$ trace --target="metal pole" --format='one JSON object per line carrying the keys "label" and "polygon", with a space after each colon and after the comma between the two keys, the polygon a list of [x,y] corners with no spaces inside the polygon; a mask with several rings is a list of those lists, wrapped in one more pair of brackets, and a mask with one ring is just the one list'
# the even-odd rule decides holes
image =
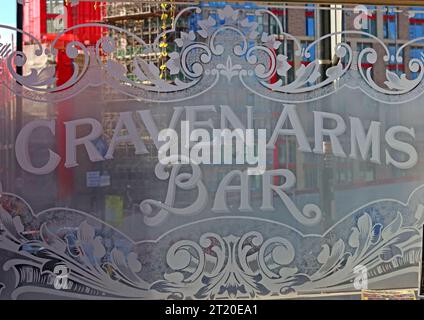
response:
{"label": "metal pole", "polygon": [[[22,100],[21,96],[17,96],[16,99],[16,134],[18,134],[22,124]],[[18,2],[17,4],[16,17],[17,28],[20,30],[23,30],[23,4],[22,4]],[[16,49],[18,53],[23,51],[23,35],[22,33],[18,31],[17,33],[16,42]],[[23,67],[21,66],[16,66],[16,71],[18,75],[22,75],[23,73]]]}
{"label": "metal pole", "polygon": [[[332,224],[334,196],[333,177],[334,171],[333,167],[331,143],[328,136],[325,136],[323,141],[324,155],[322,169],[322,176],[320,189],[323,213],[324,213],[323,221],[325,229],[328,229]],[[320,41],[319,53],[319,57],[321,77],[321,81],[326,80],[326,71],[332,64],[332,58],[331,54],[332,50],[331,45],[331,37],[328,37]],[[331,33],[331,10],[319,10],[319,38]],[[328,126],[328,123],[324,123],[324,126]],[[321,6],[327,8],[330,6]]]}
{"label": "metal pole", "polygon": [[[20,94],[20,83],[18,83],[18,88],[16,98],[15,128],[15,141],[20,131],[22,126],[23,116],[22,96]],[[16,14],[16,21],[17,29],[23,30],[23,4],[17,1]],[[21,171],[19,166],[17,164],[15,167],[15,181],[14,185],[17,192],[21,193],[23,188]],[[23,34],[19,30],[16,34],[16,49],[18,53],[23,51]],[[18,75],[23,75],[23,66],[16,66],[16,71]]]}

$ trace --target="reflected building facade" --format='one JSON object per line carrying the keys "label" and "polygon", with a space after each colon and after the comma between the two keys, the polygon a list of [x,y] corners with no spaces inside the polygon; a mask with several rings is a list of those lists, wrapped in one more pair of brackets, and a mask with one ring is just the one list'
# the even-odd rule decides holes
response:
{"label": "reflected building facade", "polygon": [[[44,187],[48,183],[42,182],[40,186],[42,193],[57,194],[61,204],[72,206],[100,215],[104,214],[108,195],[122,198],[124,216],[138,212],[138,205],[143,199],[166,188],[166,183],[153,190],[150,184],[154,165],[157,161],[157,150],[141,119],[136,119],[150,154],[134,158],[134,146],[129,143],[120,143],[115,152],[115,160],[93,165],[80,150],[81,166],[77,169],[59,169],[50,179],[52,183],[48,190]],[[174,17],[183,7],[177,4],[163,8],[155,1],[135,3],[125,2],[111,2],[82,3],[75,7],[62,1],[50,0],[34,0],[25,6],[24,29],[46,43],[50,42],[67,27],[86,22],[103,22],[131,32],[150,45],[164,29],[169,29]],[[402,170],[373,164],[368,161],[334,158],[323,159],[320,155],[299,152],[294,137],[281,137],[267,156],[269,169],[288,168],[297,176],[296,190],[290,195],[294,198],[305,198],[318,199],[323,184],[331,183],[334,187],[333,193],[368,187],[377,187],[390,184],[394,188],[400,183],[407,183],[420,178],[421,164],[410,170]],[[26,122],[33,118],[56,118],[58,124],[56,140],[50,142],[57,147],[59,155],[64,156],[64,128],[61,124],[69,119],[92,116],[103,124],[104,133],[97,143],[102,152],[111,141],[120,112],[149,108],[155,109],[153,104],[144,104],[119,94],[108,88],[103,88],[90,108],[80,108],[77,101],[37,107],[36,102],[24,108]],[[339,40],[349,43],[356,54],[365,47],[373,47],[381,57],[385,53],[380,41],[386,45],[391,56],[405,43],[423,33],[424,25],[423,13],[387,7],[369,7],[370,12],[367,17],[367,31],[376,38],[360,35],[345,34]],[[59,40],[59,57],[49,62],[57,67],[56,85],[66,82],[72,72],[73,65],[63,53],[69,41],[80,40],[88,47],[93,47],[97,40],[106,35],[114,39],[117,45],[113,58],[126,66],[130,79],[136,81],[132,61],[136,56],[159,67],[167,58],[162,49],[148,52],[143,46],[134,42],[128,34],[94,27],[65,34]],[[284,31],[299,38],[303,51],[319,37],[320,16],[313,5],[293,8],[282,5],[271,9]],[[175,50],[175,37],[178,32],[198,32],[198,21],[209,15],[218,17],[218,10],[225,8],[225,2],[200,2],[202,14],[188,14],[180,18],[176,32],[168,34],[166,41],[166,53]],[[319,58],[319,46],[312,46],[308,58],[296,55],[294,42],[280,34],[278,38],[282,43],[277,53],[285,53],[291,67],[284,77],[274,76],[271,82],[282,81],[286,83],[293,81],[299,68],[308,66],[315,58]],[[381,58],[374,67],[374,78],[378,84],[384,84],[387,70],[399,75],[405,71],[407,77],[413,78],[417,76],[406,67],[411,58],[421,58],[423,46],[417,42],[411,49],[405,50],[402,63],[391,58],[385,63]],[[386,127],[411,120],[407,114],[402,114],[396,109],[388,114],[378,106],[364,106],[358,101],[358,111],[364,121],[379,120]],[[258,22],[258,31],[270,34],[279,34],[278,24],[268,16],[257,16],[253,13],[261,7],[253,4],[244,4],[237,7],[246,10],[248,21]],[[277,106],[263,111],[254,110],[254,127],[271,130],[277,122],[281,107]],[[212,166],[204,172],[210,190],[214,192],[218,184],[230,168],[226,166]],[[355,30],[354,22],[356,15],[351,7],[346,7],[337,18],[339,30]],[[233,107],[242,116],[244,105],[256,106],[260,102],[253,93],[245,97],[232,97]],[[101,187],[90,187],[87,183],[86,171],[97,172],[111,183]],[[47,62],[30,55],[34,50],[31,39],[24,39],[26,51],[34,68]],[[171,108],[156,108],[164,111],[155,118],[159,128],[165,128],[169,123]],[[309,142],[313,146],[313,121],[304,108],[298,116],[309,121],[306,125]],[[252,179],[253,198],[261,189],[260,177]],[[216,90],[216,95],[228,100],[228,89],[224,87]],[[424,150],[423,137],[418,136],[415,141],[419,152]],[[344,105],[334,104],[338,113],[349,113]],[[171,76],[166,68],[160,71],[165,79]],[[322,171],[324,167],[330,167],[329,176],[323,176]],[[358,67],[366,69],[372,66],[362,61]],[[29,197],[43,198],[27,189]],[[45,143],[47,137],[39,136],[40,143]],[[423,127],[418,118],[415,126]],[[324,108],[317,101],[316,109]],[[80,98],[83,102],[92,97]],[[341,142],[348,148],[347,141]],[[39,208],[48,205],[40,203]],[[80,134],[86,132],[82,128]]]}

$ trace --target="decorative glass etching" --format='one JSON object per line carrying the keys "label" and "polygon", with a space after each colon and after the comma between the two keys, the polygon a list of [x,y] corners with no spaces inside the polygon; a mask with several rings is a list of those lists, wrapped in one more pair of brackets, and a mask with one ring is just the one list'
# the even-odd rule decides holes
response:
{"label": "decorative glass etching", "polygon": [[[70,26],[61,20],[60,31],[38,38],[27,31],[0,24],[0,28],[24,34],[24,52],[10,50],[0,62],[1,95],[0,100],[0,179],[0,298],[61,297],[82,299],[189,299],[256,298],[360,290],[356,285],[359,269],[365,268],[369,288],[415,287],[421,250],[420,229],[424,222],[423,153],[424,149],[423,102],[423,37],[401,38],[408,30],[390,34],[394,22],[408,21],[416,32],[418,8],[386,8],[347,7],[330,12],[341,15],[333,33],[322,35],[312,27],[321,9],[307,6],[201,3],[195,6],[172,3],[164,6],[148,1],[136,9],[120,2],[93,2],[103,22],[88,22]],[[57,14],[73,14],[83,3],[72,1],[52,10]],[[160,151],[173,152],[169,137],[176,132],[178,153],[161,162]],[[118,18],[124,14],[138,15],[140,24],[121,26]],[[230,132],[229,142],[216,147],[216,133]],[[373,27],[374,19],[386,20],[386,33]],[[330,44],[331,59],[323,59],[323,48]],[[303,22],[302,29],[295,24],[300,13]],[[21,122],[16,121],[19,105],[22,111]],[[152,36],[152,26],[161,31]]]}

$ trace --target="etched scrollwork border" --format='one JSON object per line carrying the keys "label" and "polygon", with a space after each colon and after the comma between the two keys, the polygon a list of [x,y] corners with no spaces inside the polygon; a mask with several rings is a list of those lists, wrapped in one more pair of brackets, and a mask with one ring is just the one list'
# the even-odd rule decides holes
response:
{"label": "etched scrollwork border", "polygon": [[[180,226],[168,231],[155,240],[134,241],[110,225],[84,212],[67,208],[52,208],[36,214],[25,200],[11,193],[2,192],[2,197],[16,199],[26,208],[32,219],[27,219],[1,204],[0,209],[0,249],[16,256],[3,264],[3,272],[12,270],[16,280],[14,287],[2,289],[15,299],[26,293],[46,294],[81,299],[204,299],[227,298],[255,298],[319,292],[353,290],[354,266],[361,265],[368,267],[370,283],[417,271],[421,252],[420,229],[424,221],[424,189],[421,185],[412,191],[406,203],[391,199],[376,200],[352,211],[322,234],[304,234],[288,225],[256,217],[229,216],[204,219]],[[70,268],[70,286],[59,291],[53,287],[55,266],[64,264]],[[41,238],[34,239],[24,231],[37,225]],[[106,239],[121,239],[114,245],[108,245]],[[237,223],[237,229],[231,228],[232,223]]]}
{"label": "etched scrollwork border", "polygon": [[[424,40],[424,38],[413,39],[399,47],[396,54],[392,57],[386,44],[376,36],[362,31],[350,30],[329,34],[315,40],[303,49],[299,39],[283,30],[282,24],[272,11],[265,9],[250,10],[255,16],[268,15],[275,20],[279,30],[278,35],[259,31],[257,22],[247,20],[245,9],[234,9],[229,5],[217,10],[218,18],[212,17],[205,8],[195,7],[187,7],[180,11],[176,17],[171,29],[163,32],[149,45],[136,35],[120,27],[98,23],[89,23],[73,26],[59,33],[47,49],[41,42],[22,30],[15,30],[33,38],[37,46],[35,55],[58,54],[55,45],[61,36],[78,28],[93,27],[125,33],[139,43],[143,49],[141,54],[135,56],[131,63],[135,80],[129,78],[125,67],[113,58],[116,47],[115,40],[109,36],[101,37],[92,48],[77,40],[67,44],[66,53],[71,60],[79,54],[84,56],[82,66],[74,65],[74,74],[61,86],[54,86],[55,66],[48,66],[40,70],[31,70],[30,74],[21,76],[15,72],[14,66],[24,66],[27,58],[23,52],[13,52],[7,59],[8,76],[13,79],[10,90],[25,97],[39,101],[58,101],[70,98],[88,86],[97,86],[105,84],[126,95],[146,101],[169,102],[186,100],[202,94],[214,87],[220,81],[239,81],[248,90],[267,99],[282,102],[304,102],[318,99],[338,91],[343,87],[359,89],[374,99],[389,104],[396,104],[414,99],[423,93],[422,82],[424,75],[424,58],[412,58],[408,64],[409,70],[417,75],[414,79],[408,79],[405,72],[399,75],[389,70],[385,70],[386,80],[381,85],[374,80],[372,70],[380,58],[386,64],[390,59],[402,64],[403,59],[401,54],[407,47]],[[347,42],[336,43],[335,53],[339,61],[322,75],[318,59],[310,56],[312,48],[328,38],[342,35],[357,35],[370,38],[386,53],[380,57],[374,48],[365,48],[355,53]],[[158,51],[161,36],[175,32],[176,50],[170,53],[167,65],[171,78],[161,80],[159,68],[154,63],[143,60],[143,54]],[[288,81],[287,73],[292,67],[288,62],[288,52],[277,53],[285,38],[294,42],[294,55],[302,59],[309,59],[310,63],[301,65],[296,71],[293,81]],[[178,21],[187,13],[195,13],[203,16],[197,23],[198,30],[187,32],[177,30]],[[371,65],[365,69],[360,66],[364,63]],[[226,42],[225,37],[231,36],[231,43]],[[0,28],[14,29],[12,27],[0,25]],[[276,76],[280,78],[276,81],[271,81]]]}

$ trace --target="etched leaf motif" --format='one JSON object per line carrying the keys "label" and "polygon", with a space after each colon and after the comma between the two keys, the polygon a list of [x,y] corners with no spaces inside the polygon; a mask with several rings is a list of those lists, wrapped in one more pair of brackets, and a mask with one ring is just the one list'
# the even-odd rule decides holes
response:
{"label": "etched leaf motif", "polygon": [[276,40],[276,35],[269,35],[266,33],[262,33],[261,40],[265,45],[267,47],[271,49],[278,49],[281,44],[281,42]]}
{"label": "etched leaf motif", "polygon": [[195,35],[194,31],[190,31],[189,33],[183,32],[180,33],[181,37],[176,39],[175,38],[175,43],[176,43],[178,47],[183,47],[189,44],[193,41],[195,40]]}
{"label": "etched leaf motif", "polygon": [[216,25],[216,22],[210,15],[207,19],[198,21],[198,25],[202,29],[197,31],[199,35],[203,37],[203,38],[207,38],[209,33],[210,32],[212,31],[212,27]]}
{"label": "etched leaf motif", "polygon": [[141,262],[138,259],[138,257],[136,253],[134,252],[130,252],[127,257],[128,265],[131,270],[136,273],[140,272],[142,268]]}
{"label": "etched leaf motif", "polygon": [[184,43],[182,39],[183,38],[177,38],[176,40],[175,38],[175,43],[176,43],[178,47],[183,47],[183,43]]}
{"label": "etched leaf motif", "polygon": [[121,64],[112,60],[108,60],[106,63],[107,68],[110,74],[115,78],[121,80],[125,79],[126,70],[124,66]]}
{"label": "etched leaf motif", "polygon": [[102,238],[98,236],[93,241],[93,255],[97,258],[102,258],[106,253],[106,251],[103,245],[101,240]]}
{"label": "etched leaf motif", "polygon": [[341,262],[341,258],[343,257],[344,251],[345,246],[343,240],[339,239],[332,247],[330,251],[330,247],[327,244],[323,245],[323,249],[318,257],[318,261],[322,264],[322,266],[319,271],[319,273],[326,274],[329,272],[337,265]]}
{"label": "etched leaf motif", "polygon": [[87,221],[83,221],[80,225],[78,229],[78,238],[81,242],[85,243],[89,243],[90,242],[94,239],[95,233],[94,228],[87,223]]}
{"label": "etched leaf motif", "polygon": [[18,238],[19,236],[18,232],[16,229],[15,223],[10,214],[5,210],[1,204],[0,205],[0,221],[3,225],[8,231],[11,234],[15,237]]}
{"label": "etched leaf motif", "polygon": [[343,66],[340,62],[336,65],[331,67],[326,70],[326,74],[329,78],[334,79],[339,78],[343,73]]}
{"label": "etched leaf motif", "polygon": [[50,231],[47,226],[46,223],[43,223],[40,229],[40,233],[41,237],[46,243],[62,253],[66,251],[67,247],[67,244],[55,234]]}
{"label": "etched leaf motif", "polygon": [[384,82],[390,89],[394,89],[399,88],[400,83],[400,79],[398,75],[395,73],[389,70],[386,70],[386,75],[388,80]]}
{"label": "etched leaf motif", "polygon": [[368,213],[366,213],[362,215],[358,220],[357,227],[358,225],[359,235],[362,237],[367,237],[369,234],[371,228],[372,222],[371,218]]}
{"label": "etched leaf motif", "polygon": [[419,204],[415,212],[414,216],[417,221],[416,224],[418,225],[422,225],[424,222],[424,206],[421,204]]}
{"label": "etched leaf motif", "polygon": [[298,77],[295,81],[295,82],[300,84],[298,85],[301,86],[307,83],[307,82],[312,83],[316,81],[320,76],[320,72],[318,70],[318,62],[312,62],[307,65],[308,66],[302,65],[300,66],[296,73]]}
{"label": "etched leaf motif", "polygon": [[229,19],[236,20],[238,16],[239,12],[238,10],[234,10],[230,5],[227,5],[223,8],[225,9],[219,9],[217,10],[219,18],[222,20],[229,18]]}
{"label": "etched leaf motif", "polygon": [[328,259],[330,255],[330,249],[328,245],[326,244],[324,244],[320,253],[317,258],[317,259],[320,264],[324,264]]}
{"label": "etched leaf motif", "polygon": [[15,216],[13,219],[13,222],[15,229],[18,233],[22,233],[24,231],[24,227],[22,223],[21,218],[19,216]]}
{"label": "etched leaf motif", "polygon": [[384,82],[387,86],[390,89],[394,89],[401,90],[410,89],[413,82],[412,82],[406,78],[406,74],[403,74],[399,77],[396,73],[389,70],[386,70],[386,76],[388,80]]}
{"label": "etched leaf motif", "polygon": [[170,58],[167,63],[167,67],[170,71],[170,74],[173,75],[178,74],[180,71],[180,54],[177,52],[172,52],[168,54]]}
{"label": "etched leaf motif", "polygon": [[256,30],[258,26],[258,23],[254,21],[250,22],[248,18],[246,18],[241,21],[241,26],[245,28],[249,28],[249,32],[248,35],[250,39],[255,39],[259,34]]}
{"label": "etched leaf motif", "polygon": [[352,227],[352,232],[350,236],[348,241],[349,245],[353,248],[358,248],[359,246],[359,231],[355,226],[353,229]]}
{"label": "etched leaf motif", "polygon": [[357,227],[353,227],[352,229],[352,233],[349,238],[348,242],[350,246],[354,248],[358,248],[365,245],[367,240],[369,237],[371,230],[372,222],[371,218],[368,213],[365,213],[359,217],[357,223]]}
{"label": "etched leaf motif", "polygon": [[54,66],[48,66],[50,67],[43,68],[38,74],[36,83],[34,83],[34,85],[41,86],[46,85],[50,85],[54,84],[56,80],[55,75],[56,74],[56,70]]}
{"label": "etched leaf motif", "polygon": [[279,54],[277,57],[277,74],[280,76],[286,76],[288,71],[291,69],[291,65],[288,63],[287,59],[288,59],[286,55]]}
{"label": "etched leaf motif", "polygon": [[114,248],[111,252],[111,256],[113,264],[122,272],[125,272],[127,269],[128,264],[127,264],[124,253],[120,250],[116,248]]}
{"label": "etched leaf motif", "polygon": [[388,225],[384,228],[382,232],[382,236],[383,240],[387,240],[389,239],[398,232],[402,224],[402,216],[398,211],[396,218]]}
{"label": "etched leaf motif", "polygon": [[140,81],[148,80],[152,81],[161,79],[160,78],[160,70],[151,62],[148,63],[142,59],[136,59],[134,62],[135,70],[134,68],[134,73]]}

